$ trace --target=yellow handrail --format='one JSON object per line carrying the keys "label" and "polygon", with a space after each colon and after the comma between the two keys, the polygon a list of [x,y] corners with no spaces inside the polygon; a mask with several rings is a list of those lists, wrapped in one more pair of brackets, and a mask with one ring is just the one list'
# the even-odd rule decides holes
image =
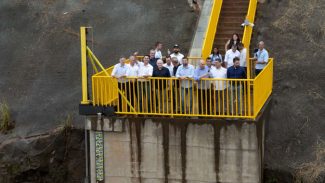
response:
{"label": "yellow handrail", "polygon": [[[250,58],[249,51],[251,39],[252,35],[253,27],[249,25],[248,25],[246,26],[245,26],[243,35],[242,42],[247,51],[246,59],[247,61],[247,68],[250,68],[252,64],[249,59]],[[247,20],[251,23],[254,23],[256,11],[257,5],[257,0],[250,0],[248,9],[246,19]],[[248,69],[247,72],[248,79],[249,78],[251,78],[251,69]]]}
{"label": "yellow handrail", "polygon": [[207,58],[211,52],[213,45],[214,40],[218,24],[220,12],[221,12],[221,8],[223,0],[214,0],[214,2],[211,10],[209,22],[206,31],[205,36],[202,47],[202,58]]}

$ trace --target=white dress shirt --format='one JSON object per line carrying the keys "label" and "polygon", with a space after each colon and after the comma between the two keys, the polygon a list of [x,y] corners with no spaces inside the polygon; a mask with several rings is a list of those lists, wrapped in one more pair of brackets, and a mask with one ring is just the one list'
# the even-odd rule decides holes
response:
{"label": "white dress shirt", "polygon": [[240,66],[242,67],[246,67],[246,61],[247,57],[246,59],[247,55],[247,49],[245,48],[243,48],[240,53]]}
{"label": "white dress shirt", "polygon": [[[138,77],[148,76],[152,76],[153,71],[153,67],[149,64],[141,66],[140,67],[138,73]],[[138,81],[149,81],[146,79],[138,79]]]}
{"label": "white dress shirt", "polygon": [[237,49],[234,53],[232,50],[233,49],[231,49],[227,51],[225,57],[225,61],[227,64],[227,68],[231,67],[232,65],[233,67],[233,59],[236,57],[240,58],[238,57],[240,57],[240,53]]}
{"label": "white dress shirt", "polygon": [[[217,68],[210,70],[210,72],[213,78],[220,79],[226,79],[227,77],[227,69],[223,68],[225,67],[220,67],[219,69]],[[226,87],[226,81],[215,81],[215,90],[224,90]]]}
{"label": "white dress shirt", "polygon": [[176,57],[177,58],[179,63],[182,64],[182,60],[184,57],[184,55],[180,53],[177,54],[173,53],[170,55],[171,58]]}
{"label": "white dress shirt", "polygon": [[170,76],[174,75],[173,74],[173,69],[174,67],[172,63],[169,64],[171,65],[167,65],[167,63],[163,64],[163,66],[167,68],[168,70],[169,68]]}
{"label": "white dress shirt", "polygon": [[[115,65],[111,74],[112,77],[117,77],[126,76],[126,75],[128,69],[128,65],[126,64],[125,63],[122,67],[120,63],[119,63]],[[120,83],[125,83],[126,81],[126,79],[124,78],[119,78],[118,81]]]}
{"label": "white dress shirt", "polygon": [[162,55],[161,51],[156,49],[155,52],[155,58],[162,59]]}
{"label": "white dress shirt", "polygon": [[130,63],[128,66],[128,71],[127,69],[126,76],[129,77],[137,77],[138,75],[139,70],[139,66],[136,64],[133,65],[133,67]]}

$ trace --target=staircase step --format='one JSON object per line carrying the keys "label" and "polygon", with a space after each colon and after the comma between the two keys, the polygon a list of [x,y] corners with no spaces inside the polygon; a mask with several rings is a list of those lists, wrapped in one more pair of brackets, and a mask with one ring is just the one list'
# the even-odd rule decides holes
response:
{"label": "staircase step", "polygon": [[222,6],[221,12],[222,11],[236,11],[243,12],[247,13],[248,7],[249,6]]}
{"label": "staircase step", "polygon": [[222,14],[220,15],[221,17],[226,16],[241,17],[246,17],[246,12],[242,12],[230,11],[225,11],[220,13]]}
{"label": "staircase step", "polygon": [[220,22],[241,22],[241,23],[245,20],[245,16],[241,17],[226,16],[220,16]]}

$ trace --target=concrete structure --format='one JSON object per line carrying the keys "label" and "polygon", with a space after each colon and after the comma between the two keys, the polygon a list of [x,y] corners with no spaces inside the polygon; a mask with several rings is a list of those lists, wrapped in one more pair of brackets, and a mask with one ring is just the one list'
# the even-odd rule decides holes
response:
{"label": "concrete structure", "polygon": [[189,54],[189,57],[201,57],[202,52],[202,48],[205,36],[206,36],[206,31],[209,21],[213,3],[214,3],[213,0],[205,0],[202,8],[201,13],[196,30]]}
{"label": "concrete structure", "polygon": [[[87,117],[86,127],[90,130],[90,168],[91,182],[120,183],[158,183],[162,182],[179,183],[217,182],[224,183],[258,183],[262,182],[262,175],[265,114],[257,121],[230,121],[219,119],[196,119],[168,118],[107,118]],[[104,181],[97,181],[98,177],[98,172],[102,171],[98,167],[104,168],[102,177]],[[99,152],[97,145],[103,143],[103,152]],[[104,162],[98,162],[96,159],[103,155]],[[98,142],[98,134],[103,136],[102,142]]]}

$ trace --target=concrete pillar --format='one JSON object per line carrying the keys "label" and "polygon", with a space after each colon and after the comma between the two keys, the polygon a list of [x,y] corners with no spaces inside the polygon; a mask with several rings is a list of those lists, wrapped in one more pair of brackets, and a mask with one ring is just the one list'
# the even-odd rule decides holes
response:
{"label": "concrete pillar", "polygon": [[[157,119],[131,118],[122,120],[126,130],[120,132],[104,131],[105,177],[105,182],[124,183],[184,183],[214,182],[229,183],[257,183],[261,182],[261,172],[263,140],[263,122],[228,121],[222,120],[184,119],[169,119],[165,118]],[[94,153],[90,153],[91,158],[91,174],[92,182],[94,179]],[[92,131],[90,134],[90,152],[92,152],[93,144]]]}

